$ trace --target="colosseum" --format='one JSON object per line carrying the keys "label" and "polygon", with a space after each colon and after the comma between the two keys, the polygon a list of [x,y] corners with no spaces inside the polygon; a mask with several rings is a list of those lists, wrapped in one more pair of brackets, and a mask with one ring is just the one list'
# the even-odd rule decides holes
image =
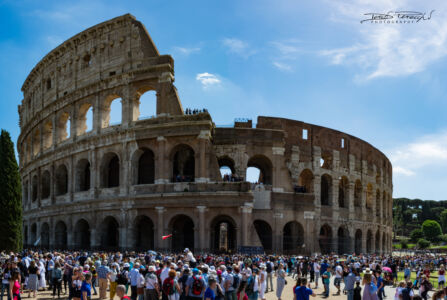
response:
{"label": "colosseum", "polygon": [[[200,251],[252,251],[262,249],[268,253],[381,253],[390,251],[392,243],[392,165],[385,155],[365,141],[340,131],[289,119],[259,116],[254,127],[250,119],[236,119],[233,126],[217,127],[206,109],[183,109],[174,83],[174,59],[169,55],[160,55],[143,24],[131,15],[126,14],[91,27],[64,42],[45,56],[33,69],[22,86],[23,99],[19,108],[21,133],[17,143],[23,189],[23,233],[25,245],[47,248],[96,249],[140,249],[177,250],[187,247]],[[156,116],[140,117],[140,96],[153,92]],[[111,108],[115,100],[119,104],[121,119],[119,123],[110,122]],[[247,182],[247,168],[256,168],[259,172],[259,181]],[[89,110],[92,115],[91,129],[86,123]],[[173,234],[172,238],[163,240],[162,235]]]}

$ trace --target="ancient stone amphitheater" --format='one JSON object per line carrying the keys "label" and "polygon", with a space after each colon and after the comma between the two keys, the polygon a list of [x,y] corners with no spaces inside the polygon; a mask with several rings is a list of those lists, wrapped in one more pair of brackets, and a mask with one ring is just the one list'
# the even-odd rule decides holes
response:
{"label": "ancient stone amphitheater", "polygon": [[[127,14],[94,26],[72,37],[46,55],[32,70],[22,86],[24,98],[19,108],[21,133],[17,143],[23,187],[24,229],[24,245],[51,248],[180,249],[185,247],[209,251],[251,251],[262,246],[266,252],[300,253],[329,252],[386,252],[391,250],[392,230],[392,166],[386,156],[368,143],[346,133],[298,121],[281,118],[259,116],[254,129],[251,120],[236,120],[232,127],[216,126],[207,110],[184,111],[174,85],[174,59],[169,55],[160,55],[144,26],[132,16]],[[156,93],[156,115],[150,118],[140,118],[140,96],[151,91]],[[121,104],[121,123],[110,123],[111,105],[116,101]],[[246,182],[246,169],[257,168],[260,174],[258,183]],[[86,123],[88,111],[92,111],[92,125],[90,131]],[[173,233],[173,238],[163,240],[161,236]],[[223,177],[221,170],[231,173]]]}

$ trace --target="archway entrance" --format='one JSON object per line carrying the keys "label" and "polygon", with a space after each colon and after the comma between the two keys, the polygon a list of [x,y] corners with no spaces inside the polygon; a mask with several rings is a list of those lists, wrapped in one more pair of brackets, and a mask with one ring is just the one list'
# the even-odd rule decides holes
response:
{"label": "archway entrance", "polygon": [[357,255],[361,253],[362,251],[362,231],[359,229],[358,229],[355,234],[355,252]]}
{"label": "archway entrance", "polygon": [[255,220],[254,222],[254,226],[260,240],[265,252],[273,251],[272,250],[272,229],[270,225],[266,222],[261,220]]}
{"label": "archway entrance", "polygon": [[195,157],[194,150],[190,146],[186,145],[180,145],[175,148],[174,154],[172,155],[173,165],[173,182],[193,182],[195,174]]}
{"label": "archway entrance", "polygon": [[41,229],[41,239],[40,243],[42,248],[47,249],[49,249],[50,229],[48,223],[43,223]]}
{"label": "archway entrance", "polygon": [[136,247],[137,249],[146,250],[155,248],[154,247],[154,225],[152,221],[149,217],[145,216],[141,216],[137,218],[135,227],[136,233],[135,231]]}
{"label": "archway entrance", "polygon": [[56,248],[60,249],[67,248],[67,228],[66,224],[62,221],[60,221],[56,224],[55,231],[55,248]]}
{"label": "archway entrance", "polygon": [[303,227],[297,221],[292,221],[287,223],[284,227],[283,232],[283,251],[285,252],[302,253],[304,249],[304,232]]}
{"label": "archway entrance", "polygon": [[105,218],[101,225],[101,246],[105,248],[115,248],[119,246],[119,225],[115,218],[110,216]]}
{"label": "archway entrance", "polygon": [[75,246],[80,249],[86,249],[90,248],[90,230],[89,225],[87,221],[83,219],[80,219],[76,224],[74,230],[74,238]]}
{"label": "archway entrance", "polygon": [[170,226],[172,234],[171,243],[171,251],[180,251],[185,248],[194,249],[194,224],[193,220],[189,217],[185,215],[177,215],[171,222],[171,226]]}
{"label": "archway entrance", "polygon": [[372,236],[373,238],[371,230],[368,230],[367,235],[366,251],[367,253],[371,253],[372,251]]}
{"label": "archway entrance", "polygon": [[345,254],[349,252],[350,244],[349,246],[350,241],[349,234],[346,228],[342,227],[341,226],[338,230],[337,234],[338,242],[338,253],[341,254]]}
{"label": "archway entrance", "polygon": [[332,229],[326,224],[322,226],[320,230],[319,241],[320,249],[323,254],[327,254],[331,252],[332,250]]}
{"label": "archway entrance", "polygon": [[211,244],[212,242],[211,249],[214,251],[223,251],[221,252],[235,251],[237,242],[236,237],[236,226],[234,221],[231,217],[227,216],[217,216],[211,223]]}

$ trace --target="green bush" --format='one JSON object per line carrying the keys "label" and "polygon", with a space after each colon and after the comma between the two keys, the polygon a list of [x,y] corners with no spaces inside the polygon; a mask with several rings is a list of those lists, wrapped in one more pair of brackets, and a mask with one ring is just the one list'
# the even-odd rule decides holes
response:
{"label": "green bush", "polygon": [[428,248],[430,246],[430,242],[427,240],[422,238],[420,239],[419,239],[417,243],[419,248],[424,249]]}
{"label": "green bush", "polygon": [[447,234],[443,234],[443,235],[438,236],[437,240],[444,243],[447,243]]}
{"label": "green bush", "polygon": [[416,243],[419,239],[424,238],[424,234],[422,230],[423,229],[414,229],[410,234],[410,240],[411,242]]}
{"label": "green bush", "polygon": [[441,227],[439,223],[433,220],[425,220],[422,225],[422,229],[425,239],[429,240],[430,241],[436,241],[437,237],[442,234],[442,232]]}
{"label": "green bush", "polygon": [[401,249],[408,249],[408,240],[404,239],[401,241]]}

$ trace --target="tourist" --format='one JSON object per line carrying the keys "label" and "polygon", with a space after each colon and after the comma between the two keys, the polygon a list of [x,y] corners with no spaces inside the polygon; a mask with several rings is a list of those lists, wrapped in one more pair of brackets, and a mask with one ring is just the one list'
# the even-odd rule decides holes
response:
{"label": "tourist", "polygon": [[117,268],[116,264],[112,264],[108,274],[109,286],[109,296],[110,300],[113,300],[116,293],[117,281],[117,274],[118,276]]}
{"label": "tourist", "polygon": [[284,264],[282,263],[281,262],[278,266],[277,274],[277,278],[276,295],[278,300],[281,300],[282,293],[285,285],[286,283],[286,278],[285,280],[286,274],[286,273],[284,270]]}
{"label": "tourist", "polygon": [[10,279],[12,274],[11,271],[12,271],[11,267],[11,263],[7,262],[9,263],[6,263],[4,268],[2,272],[2,279],[1,296],[0,300],[3,300],[3,297],[5,293],[7,295],[7,299],[9,300],[11,299],[10,290],[10,284],[9,279]]}
{"label": "tourist", "polygon": [[375,281],[376,280],[372,272],[368,267],[364,272],[363,283],[364,286],[362,299],[365,300],[376,300],[378,299],[377,294],[377,287]]}
{"label": "tourist", "polygon": [[[155,274],[155,266],[151,265],[148,268],[148,272],[145,277],[145,299],[143,300],[158,300],[159,296],[159,286],[157,277]],[[187,299],[183,299],[181,300],[185,300]]]}
{"label": "tourist", "polygon": [[145,285],[145,281],[143,273],[145,270],[144,266],[141,266],[139,269],[139,273],[137,281],[137,299],[140,300],[144,300],[144,293]]}
{"label": "tourist", "polygon": [[439,290],[435,292],[434,293],[432,297],[432,300],[444,300],[445,298],[445,293],[443,289],[441,290]]}
{"label": "tourist", "polygon": [[428,294],[432,287],[431,283],[430,283],[428,278],[424,273],[421,277],[421,282],[419,290],[420,294],[421,297],[425,300],[427,300]]}
{"label": "tourist", "polygon": [[72,283],[73,293],[72,291],[73,300],[81,300],[82,294],[81,289],[82,287],[83,277],[82,270],[81,272],[80,268],[74,268],[73,270]]}
{"label": "tourist", "polygon": [[131,299],[133,300],[137,300],[137,289],[138,279],[140,274],[139,267],[140,269],[140,265],[137,261],[133,267],[129,274],[130,283],[131,287]]}
{"label": "tourist", "polygon": [[223,284],[223,288],[225,292],[225,300],[233,300],[234,286],[233,288],[234,279],[231,266],[230,265],[227,269],[227,271]]}
{"label": "tourist", "polygon": [[165,295],[166,295],[168,300],[178,300],[180,296],[180,292],[179,294],[180,288],[178,282],[176,278],[176,271],[173,269],[171,269],[168,274],[168,276],[164,281],[162,285],[162,290]]}
{"label": "tourist", "polygon": [[302,277],[297,279],[297,286],[294,290],[294,300],[309,300],[309,296],[316,297],[316,295],[312,290],[310,287],[310,282],[308,286],[307,283],[307,279],[306,277]]}
{"label": "tourist", "polygon": [[57,289],[58,298],[60,298],[60,295],[62,287],[62,271],[59,262],[55,262],[54,266],[51,273],[51,278],[53,290],[53,298],[55,295]]}
{"label": "tourist", "polygon": [[319,288],[318,287],[318,282],[320,275],[320,269],[321,267],[317,260],[314,260],[313,267],[315,279],[315,289]]}
{"label": "tourist", "polygon": [[84,279],[81,286],[81,300],[90,300],[91,298],[91,290],[92,278],[92,274],[89,272],[84,275]]}
{"label": "tourist", "polygon": [[329,288],[330,283],[331,273],[331,267],[329,266],[327,266],[325,271],[323,272],[321,276],[323,281],[324,289],[324,298],[328,298],[329,297],[329,293],[330,287]]}
{"label": "tourist", "polygon": [[193,275],[189,278],[186,284],[186,293],[190,299],[191,300],[199,300],[203,298],[203,295],[205,291],[206,285],[206,284],[202,276],[199,275],[199,270],[195,267],[192,271]]}
{"label": "tourist", "polygon": [[9,280],[9,295],[11,295],[11,300],[19,300],[21,299],[20,294],[21,282],[20,273],[18,270],[14,270]]}
{"label": "tourist", "polygon": [[217,283],[215,278],[210,278],[208,281],[208,286],[205,292],[204,296],[205,300],[215,300],[215,294],[214,290],[216,289],[216,283]]}
{"label": "tourist", "polygon": [[441,263],[440,268],[438,271],[438,289],[444,289],[445,285],[445,268],[443,264],[442,265]]}
{"label": "tourist", "polygon": [[28,294],[28,298],[30,298],[31,292],[33,292],[33,298],[37,297],[36,296],[36,292],[38,289],[38,283],[39,269],[37,265],[36,267],[36,262],[33,260],[32,260],[28,269],[28,275],[29,273],[27,284],[27,288],[29,292]]}
{"label": "tourist", "polygon": [[353,300],[361,300],[361,291],[360,282],[358,281],[356,281],[356,287],[354,289],[354,295]]}
{"label": "tourist", "polygon": [[356,281],[356,277],[353,271],[351,266],[349,269],[348,267],[348,273],[346,277],[345,278],[345,288],[347,296],[347,300],[354,300],[354,286]]}
{"label": "tourist", "polygon": [[266,290],[266,281],[267,277],[266,266],[264,263],[261,263],[260,266],[260,276],[259,280],[260,284],[259,293],[259,298],[262,300],[266,300],[265,292]]}
{"label": "tourist", "polygon": [[102,260],[101,265],[97,270],[99,282],[99,299],[106,299],[107,288],[108,284],[108,277],[109,269],[107,266],[107,262],[106,260]]}
{"label": "tourist", "polygon": [[384,296],[384,281],[382,275],[381,277],[381,272],[380,270],[376,270],[376,271],[377,289],[378,287],[377,295],[380,300],[383,300]]}
{"label": "tourist", "polygon": [[121,300],[130,300],[130,297],[125,294],[126,288],[124,285],[118,285],[116,289],[116,294],[120,299]]}
{"label": "tourist", "polygon": [[38,284],[38,289],[42,289],[45,290],[46,288],[46,271],[44,262],[45,262],[42,258],[39,262],[39,268],[40,278]]}
{"label": "tourist", "polygon": [[269,288],[269,283],[270,285],[270,290],[273,291],[273,262],[270,259],[270,257],[266,263],[267,280],[266,283],[266,292],[268,292]]}
{"label": "tourist", "polygon": [[334,285],[337,289],[337,291],[336,295],[340,295],[341,281],[342,281],[343,273],[343,269],[340,264],[341,263],[337,263],[337,264],[335,268],[335,274]]}

